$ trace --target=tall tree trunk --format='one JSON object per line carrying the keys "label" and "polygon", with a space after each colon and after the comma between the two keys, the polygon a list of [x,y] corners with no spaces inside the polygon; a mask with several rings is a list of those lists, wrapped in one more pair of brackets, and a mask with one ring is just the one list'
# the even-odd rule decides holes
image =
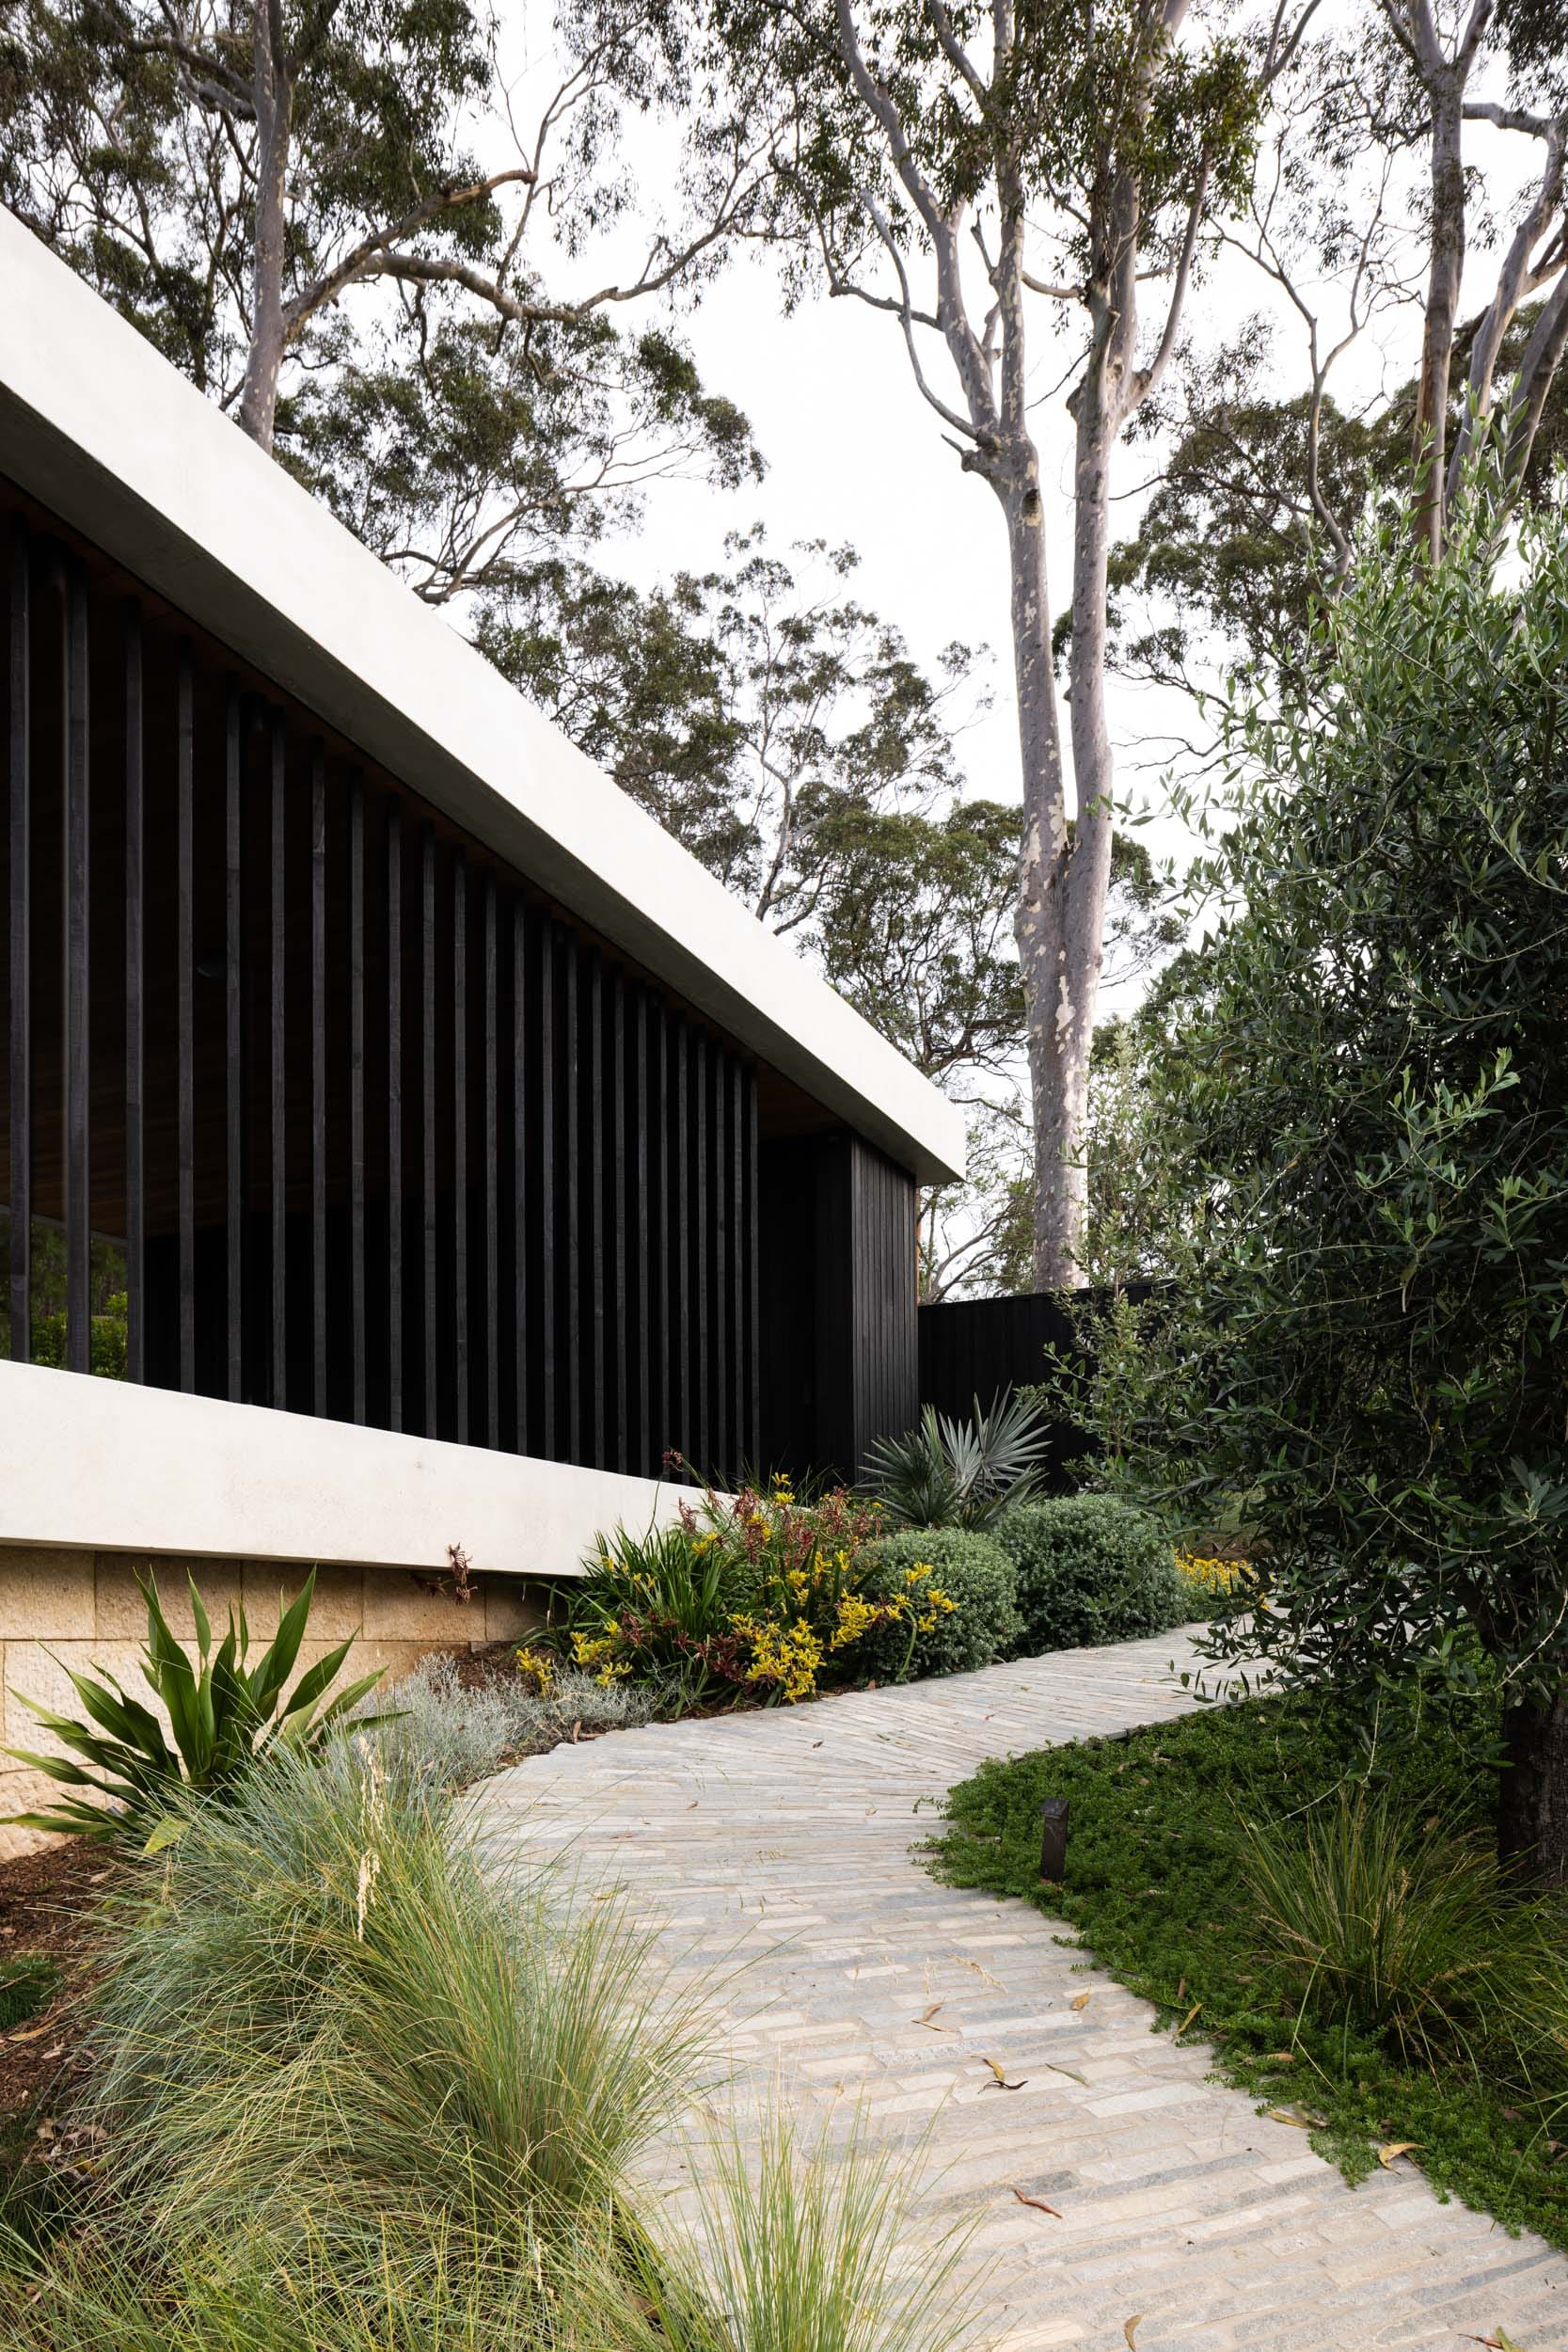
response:
{"label": "tall tree trunk", "polygon": [[1458,66],[1446,66],[1425,77],[1433,106],[1431,158],[1431,252],[1414,436],[1417,536],[1435,562],[1444,545],[1446,453],[1449,381],[1465,248],[1465,189],[1462,136],[1465,73]]}
{"label": "tall tree trunk", "polygon": [[1087,1068],[1080,1081],[1074,1070],[1075,1026],[1065,1015],[1075,998],[1063,769],[1051,648],[1043,519],[1037,453],[1028,442],[1015,448],[997,485],[1006,522],[1010,562],[1011,616],[1023,792],[1023,824],[1015,927],[1024,993],[1035,1145],[1033,1246],[1035,1285],[1039,1290],[1070,1286],[1077,1279],[1083,1196],[1075,1167]]}
{"label": "tall tree trunk", "polygon": [[1567,1687],[1550,1704],[1524,1704],[1507,1709],[1503,1723],[1504,1771],[1499,1785],[1497,1825],[1498,1855],[1547,1885],[1568,1885],[1568,1691]]}
{"label": "tall tree trunk", "polygon": [[293,86],[283,50],[281,20],[263,0],[259,0],[254,12],[254,89],[258,139],[250,340],[238,412],[241,428],[269,453],[274,440],[278,383],[284,352],[283,290],[286,239],[285,187],[291,147]]}

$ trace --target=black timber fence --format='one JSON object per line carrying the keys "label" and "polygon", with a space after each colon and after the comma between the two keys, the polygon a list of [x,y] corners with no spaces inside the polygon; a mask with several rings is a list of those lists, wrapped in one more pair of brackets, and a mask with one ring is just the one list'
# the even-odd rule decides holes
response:
{"label": "black timber fence", "polygon": [[[998,1391],[1037,1384],[1047,1375],[1047,1347],[1082,1357],[1078,1320],[1085,1304],[1104,1305],[1113,1294],[1098,1291],[1032,1294],[923,1305],[917,1312],[920,1402],[958,1420],[969,1417],[976,1399],[988,1409]],[[1045,1484],[1060,1490],[1076,1484],[1072,1467],[1093,1449],[1090,1440],[1069,1422],[1053,1422]],[[1151,1296],[1160,1285],[1143,1282],[1125,1284],[1121,1295],[1137,1304]]]}

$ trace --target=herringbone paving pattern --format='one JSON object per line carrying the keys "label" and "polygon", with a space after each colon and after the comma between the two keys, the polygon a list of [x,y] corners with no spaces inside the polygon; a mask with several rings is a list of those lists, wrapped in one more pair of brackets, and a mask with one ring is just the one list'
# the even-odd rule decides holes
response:
{"label": "herringbone paving pattern", "polygon": [[[735,2104],[741,2118],[775,2095],[836,2118],[858,2106],[874,2132],[903,2143],[928,2132],[930,2217],[978,2216],[967,2263],[987,2305],[981,2342],[1000,2352],[1123,2352],[1136,2313],[1135,2352],[1383,2352],[1508,2335],[1527,2352],[1568,2352],[1568,2263],[1536,2239],[1510,2237],[1484,2217],[1439,2201],[1405,2162],[1352,2190],[1291,2126],[1259,2115],[1248,2096],[1207,2079],[1208,2053],[1150,2030],[1154,2012],[1095,1969],[1031,1906],[935,1883],[913,1852],[944,1792],[984,1758],[1170,1718],[1194,1703],[1169,1673],[1186,1655],[1182,1637],[1054,1655],[899,1690],[624,1733],[526,1761],[479,1792],[483,1834],[500,1848],[538,1854],[566,1848],[592,1884],[624,1884],[661,1925],[673,1981],[692,1968],[717,1967],[720,2039],[736,2062]],[[1060,2219],[1020,2202],[1015,2189],[1056,2207]]]}

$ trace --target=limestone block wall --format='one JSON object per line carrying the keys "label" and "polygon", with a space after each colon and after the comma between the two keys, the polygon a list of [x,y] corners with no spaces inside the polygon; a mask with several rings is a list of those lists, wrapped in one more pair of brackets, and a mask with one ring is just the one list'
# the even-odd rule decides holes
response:
{"label": "limestone block wall", "polygon": [[[309,1572],[294,1562],[196,1558],[0,1544],[0,1745],[49,1752],[57,1748],[22,1702],[24,1694],[62,1714],[82,1712],[65,1669],[104,1668],[150,1703],[138,1665],[147,1617],[135,1577],[153,1572],[169,1623],[180,1638],[195,1645],[187,1574],[194,1578],[219,1639],[231,1603],[244,1602],[255,1649],[263,1646]],[[514,1578],[480,1578],[467,1604],[436,1589],[428,1571],[331,1564],[318,1568],[313,1606],[298,1672],[350,1634],[357,1636],[344,1673],[361,1675],[378,1666],[393,1680],[428,1652],[523,1637],[541,1614],[526,1585]],[[55,1787],[46,1777],[0,1754],[0,1817],[40,1805]],[[42,1842],[33,1831],[0,1826],[0,1860]]]}

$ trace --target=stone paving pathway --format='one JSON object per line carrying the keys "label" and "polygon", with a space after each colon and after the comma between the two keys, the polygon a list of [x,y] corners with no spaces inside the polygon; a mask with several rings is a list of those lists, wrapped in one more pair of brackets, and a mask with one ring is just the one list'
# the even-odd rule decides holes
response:
{"label": "stone paving pathway", "polygon": [[[1209,2054],[1150,2031],[1153,2011],[1054,1939],[1053,1924],[1023,1903],[936,1884],[911,1852],[944,1791],[985,1758],[1173,1717],[1192,1704],[1167,1672],[1182,1636],[1062,1654],[911,1687],[626,1733],[528,1760],[478,1795],[485,1839],[533,1853],[572,1844],[578,1867],[595,1883],[625,1883],[662,1924],[673,1974],[744,1955],[749,1964],[719,1994],[742,2110],[779,2090],[808,2111],[860,2104],[876,2132],[903,2142],[930,2126],[931,2215],[980,2215],[968,2260],[988,2305],[980,2341],[996,2352],[1125,2352],[1125,2322],[1142,2312],[1134,2352],[1386,2352],[1493,2337],[1499,2324],[1525,2352],[1568,2352],[1568,2263],[1538,2240],[1511,2238],[1483,2217],[1439,2201],[1404,2163],[1351,2191],[1293,2128],[1258,2115],[1248,2096],[1205,2079]],[[1026,2087],[1003,2096],[992,2088],[991,2056]],[[1059,2221],[1018,2203],[1014,2186],[1059,2207]]]}

